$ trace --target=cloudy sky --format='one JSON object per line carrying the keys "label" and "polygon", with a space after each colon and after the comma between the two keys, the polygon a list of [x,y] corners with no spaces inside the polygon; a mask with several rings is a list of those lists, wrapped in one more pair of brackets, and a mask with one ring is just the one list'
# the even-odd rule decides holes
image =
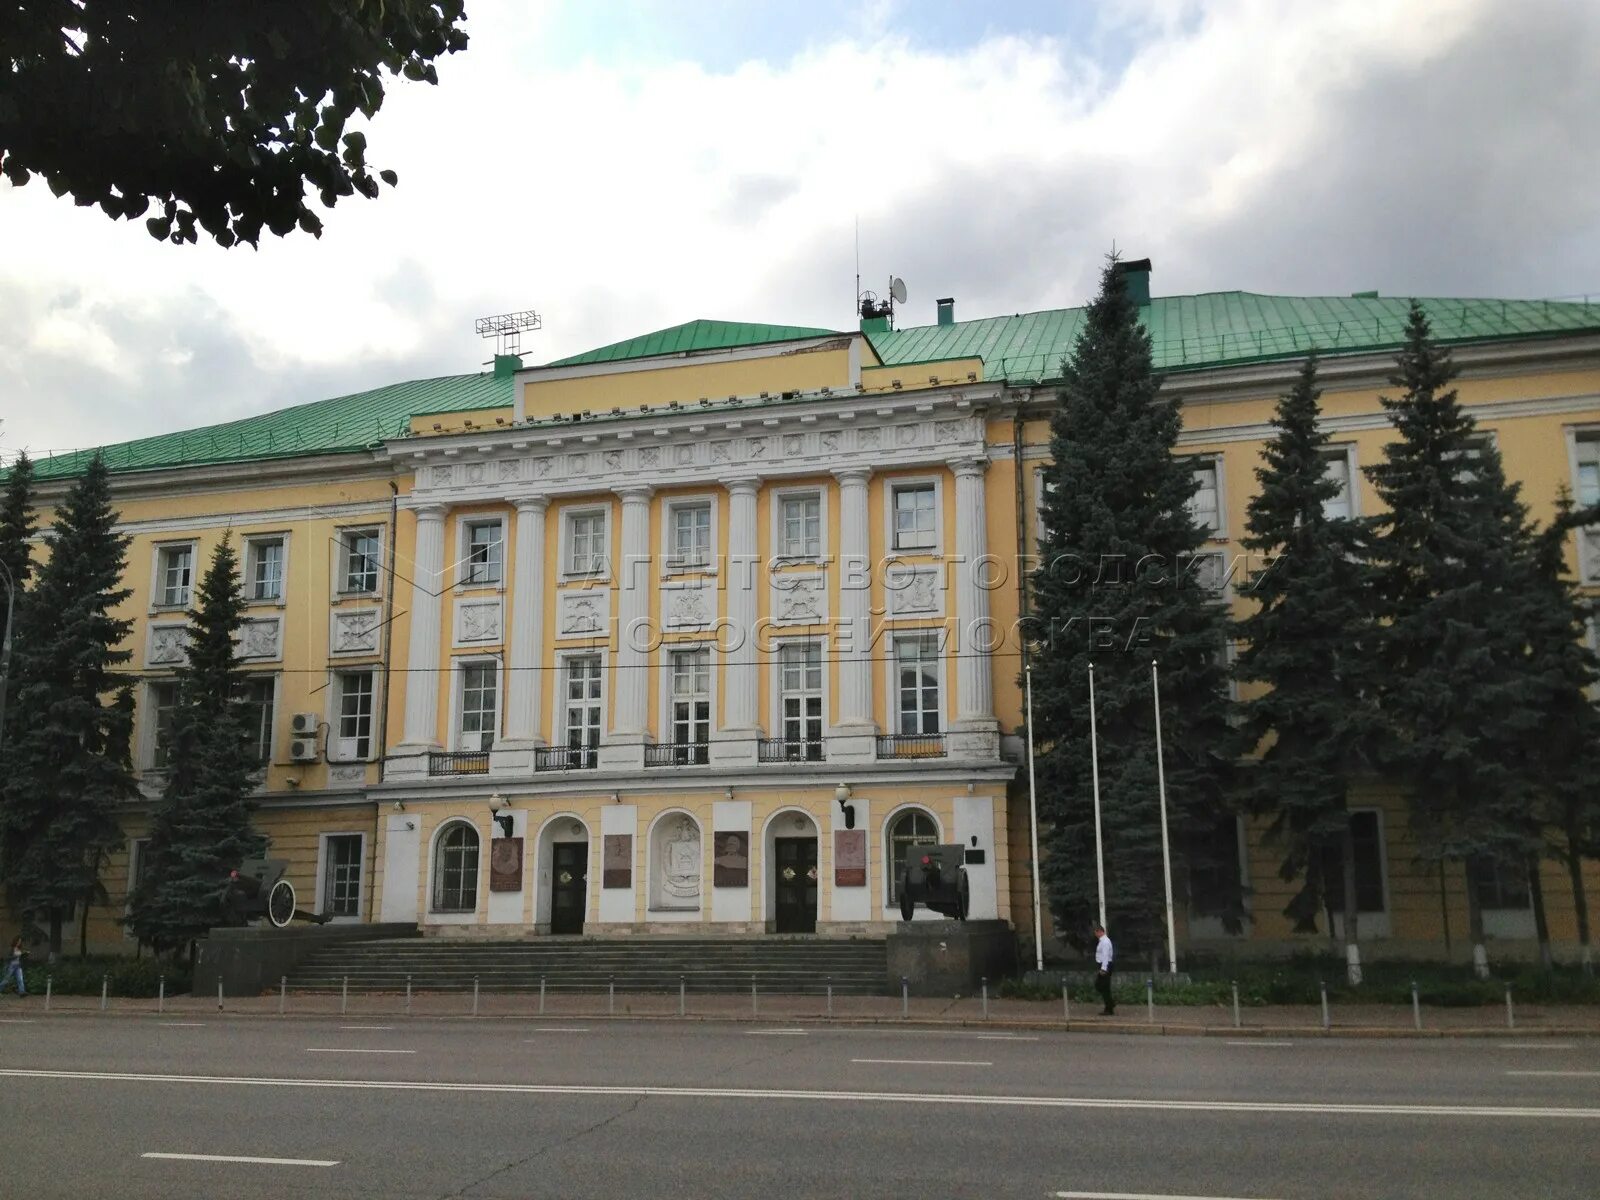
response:
{"label": "cloudy sky", "polygon": [[900,274],[912,294],[903,324],[931,323],[935,296],[955,295],[962,319],[1081,303],[1108,248],[1153,258],[1157,294],[1237,289],[1287,293],[1550,297],[1600,292],[1600,165],[1593,115],[1600,110],[1600,5],[1572,0],[1321,0],[1317,3],[1013,0],[1005,5],[949,0],[652,0],[573,4],[469,0],[470,49],[439,64],[440,85],[396,84],[369,132],[370,161],[402,177],[376,201],[342,201],[320,241],[298,235],[251,250],[170,246],[53,197],[40,182],[0,193],[0,459],[185,428],[404,379],[477,370],[489,350],[472,335],[473,317],[529,307],[546,325],[524,343],[533,363],[697,317],[851,326],[857,222],[864,287]]}

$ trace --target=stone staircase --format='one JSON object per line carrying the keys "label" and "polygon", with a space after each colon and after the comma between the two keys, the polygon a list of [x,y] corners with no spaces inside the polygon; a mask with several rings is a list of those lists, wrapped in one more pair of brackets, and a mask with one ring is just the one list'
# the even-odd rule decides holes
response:
{"label": "stone staircase", "polygon": [[753,976],[759,992],[777,994],[822,994],[830,983],[838,995],[879,995],[888,992],[886,943],[881,939],[762,936],[710,938],[653,935],[634,939],[547,937],[500,941],[475,938],[417,937],[356,942],[319,948],[298,965],[289,980],[290,988],[305,991],[339,990],[346,981],[353,992],[404,992],[409,977],[413,991],[471,991],[475,977],[484,992],[538,991],[542,983],[551,992],[605,991],[613,982],[618,992],[676,992],[681,980],[688,993],[748,993]]}

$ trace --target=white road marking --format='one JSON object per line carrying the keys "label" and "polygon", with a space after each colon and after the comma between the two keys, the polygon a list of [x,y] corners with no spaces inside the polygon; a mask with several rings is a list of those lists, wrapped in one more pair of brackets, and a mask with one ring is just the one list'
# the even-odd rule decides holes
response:
{"label": "white road marking", "polygon": [[1240,1198],[1187,1196],[1147,1193],[1129,1193],[1064,1191],[1055,1193],[1058,1200],[1238,1200]]}
{"label": "white road marking", "polygon": [[1032,1042],[1040,1040],[1039,1037],[1008,1034],[979,1034],[974,1036],[979,1040],[1021,1041]]}
{"label": "white road marking", "polygon": [[1573,1042],[1534,1042],[1532,1043],[1499,1043],[1499,1049],[1514,1050],[1569,1050],[1577,1048]]}
{"label": "white road marking", "polygon": [[388,1054],[403,1055],[417,1053],[411,1049],[344,1048],[325,1048],[311,1047],[304,1050],[309,1053],[381,1054]]}
{"label": "white road marking", "polygon": [[204,1022],[161,1022],[161,1027],[204,1027]]}
{"label": "white road marking", "polygon": [[1253,1046],[1290,1047],[1296,1044],[1291,1041],[1276,1041],[1255,1039],[1253,1040],[1230,1040],[1225,1043],[1231,1046]]}
{"label": "white road marking", "polygon": [[1600,1070],[1509,1070],[1505,1072],[1508,1076],[1559,1077],[1600,1077]]}
{"label": "white road marking", "polygon": [[28,1024],[35,1023],[34,1019],[24,1018],[0,1018],[0,1024]]}
{"label": "white road marking", "polygon": [[543,1027],[533,1027],[527,1032],[540,1033],[583,1033],[589,1031],[587,1027],[556,1027],[547,1026]]}
{"label": "white road marking", "polygon": [[780,1029],[778,1030],[764,1030],[746,1031],[746,1036],[806,1036],[806,1031],[801,1029]]}
{"label": "white road marking", "polygon": [[986,1067],[994,1065],[991,1061],[960,1060],[917,1060],[895,1059],[865,1058],[853,1058],[849,1061],[855,1064],[921,1065]]}
{"label": "white road marking", "polygon": [[363,1025],[342,1025],[337,1028],[344,1030],[355,1030],[388,1031],[393,1030],[393,1026]]}
{"label": "white road marking", "polygon": [[833,1103],[841,1101],[1019,1108],[1238,1113],[1249,1115],[1417,1116],[1549,1119],[1553,1118],[1600,1121],[1600,1107],[1516,1105],[1476,1105],[1145,1099],[1051,1096],[790,1089],[721,1088],[643,1085],[576,1085],[365,1080],[99,1072],[14,1068],[0,1068],[0,1078],[78,1081],[220,1085],[224,1086],[536,1096],[616,1096],[670,1099],[805,1100]]}
{"label": "white road marking", "polygon": [[203,1154],[146,1152],[140,1156],[145,1159],[151,1159],[282,1166],[331,1167],[338,1165],[340,1160],[322,1160],[243,1156],[209,1155]]}

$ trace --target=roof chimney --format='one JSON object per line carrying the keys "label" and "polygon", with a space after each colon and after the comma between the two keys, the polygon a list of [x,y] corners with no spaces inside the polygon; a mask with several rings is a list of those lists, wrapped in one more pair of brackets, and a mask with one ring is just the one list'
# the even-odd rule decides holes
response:
{"label": "roof chimney", "polygon": [[954,314],[954,297],[937,299],[936,303],[937,307],[937,325],[942,326],[953,325],[955,321]]}
{"label": "roof chimney", "polygon": [[519,354],[496,354],[493,361],[493,373],[495,378],[508,378],[523,368],[523,362]]}
{"label": "roof chimney", "polygon": [[1127,293],[1136,305],[1144,307],[1151,303],[1150,283],[1151,265],[1150,258],[1128,261],[1121,261],[1114,264],[1114,271],[1122,280]]}

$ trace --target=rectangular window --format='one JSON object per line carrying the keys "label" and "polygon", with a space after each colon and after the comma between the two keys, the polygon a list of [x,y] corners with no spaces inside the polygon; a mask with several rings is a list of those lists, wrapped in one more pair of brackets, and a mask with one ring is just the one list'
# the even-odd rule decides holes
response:
{"label": "rectangular window", "polygon": [[597,655],[569,656],[565,661],[565,699],[564,722],[566,745],[569,749],[585,751],[585,762],[572,764],[593,767],[595,748],[599,746],[603,705],[603,682],[601,657]]}
{"label": "rectangular window", "polygon": [[1324,501],[1323,508],[1325,517],[1330,520],[1349,519],[1355,516],[1351,486],[1350,459],[1348,453],[1342,449],[1327,451],[1324,456],[1324,474],[1326,479],[1339,485],[1339,492]]}
{"label": "rectangular window", "polygon": [[275,687],[275,679],[269,676],[249,678],[243,682],[242,695],[246,740],[253,761],[264,768],[272,760]]}
{"label": "rectangular window", "polygon": [[606,542],[606,513],[601,511],[568,514],[569,551],[568,570],[570,574],[585,575],[604,574],[608,557]]}
{"label": "rectangular window", "polygon": [[1215,460],[1194,460],[1191,464],[1192,474],[1196,489],[1188,502],[1189,512],[1197,527],[1209,536],[1215,536],[1221,528],[1221,501],[1218,464]]}
{"label": "rectangular window", "polygon": [[1242,908],[1242,867],[1240,855],[1240,831],[1238,818],[1230,815],[1222,817],[1192,846],[1189,857],[1189,883],[1190,913],[1196,917],[1217,917],[1240,916]]}
{"label": "rectangular window", "polygon": [[898,733],[906,735],[933,734],[940,732],[939,666],[939,648],[937,635],[917,635],[895,639],[898,704]]}
{"label": "rectangular window", "polygon": [[675,761],[680,763],[705,762],[708,755],[707,748],[710,738],[710,652],[706,648],[671,652],[670,657],[672,700],[672,743],[681,748],[675,756]]}
{"label": "rectangular window", "polygon": [[497,728],[497,690],[496,665],[492,662],[466,664],[462,668],[462,696],[460,726],[460,749],[468,751],[485,751],[492,748]]}
{"label": "rectangular window", "polygon": [[338,917],[360,917],[360,902],[363,838],[358,834],[325,836],[323,895],[323,913]]}
{"label": "rectangular window", "polygon": [[780,692],[782,735],[785,758],[818,761],[822,758],[822,707],[823,691],[822,648],[819,642],[783,645],[780,650]]}
{"label": "rectangular window", "polygon": [[159,550],[157,587],[158,605],[166,607],[185,607],[191,600],[194,553],[193,545],[163,547]]}
{"label": "rectangular window", "polygon": [[1530,883],[1526,868],[1482,859],[1468,861],[1468,884],[1474,889],[1479,906],[1484,910],[1505,910],[1524,911],[1531,907]]}
{"label": "rectangular window", "polygon": [[[1349,813],[1349,822],[1354,850],[1354,873],[1357,913],[1385,913],[1383,850],[1381,834],[1381,815],[1376,811],[1366,810]],[[1325,904],[1328,910],[1336,915],[1342,913],[1344,904],[1342,849],[1338,844],[1323,846],[1319,852],[1324,885]]]}
{"label": "rectangular window", "polygon": [[491,585],[500,583],[502,578],[503,544],[502,524],[499,519],[469,521],[465,527],[466,554],[462,575],[462,582],[469,585]]}
{"label": "rectangular window", "polygon": [[127,892],[130,897],[136,893],[144,881],[149,865],[148,852],[149,838],[134,838],[130,843]]}
{"label": "rectangular window", "polygon": [[1577,456],[1577,478],[1575,482],[1575,503],[1580,508],[1600,505],[1600,433],[1586,433],[1579,435],[1576,445]]}
{"label": "rectangular window", "polygon": [[256,602],[272,602],[282,600],[284,595],[285,544],[283,537],[251,538],[247,543],[246,566],[246,593],[249,600]]}
{"label": "rectangular window", "polygon": [[381,538],[379,529],[369,528],[341,532],[342,562],[340,592],[372,594],[378,592],[381,555]]}
{"label": "rectangular window", "polygon": [[340,703],[338,730],[340,760],[367,760],[371,755],[371,742],[374,699],[374,676],[372,671],[342,672],[338,677]]}
{"label": "rectangular window", "polygon": [[781,501],[781,519],[780,552],[784,558],[817,558],[821,552],[821,496],[816,494],[783,497]]}
{"label": "rectangular window", "polygon": [[669,565],[676,568],[708,567],[711,563],[711,506],[707,503],[671,505],[671,556]]}
{"label": "rectangular window", "polygon": [[932,483],[893,487],[894,535],[894,550],[928,550],[937,548],[936,489]]}
{"label": "rectangular window", "polygon": [[149,683],[147,693],[149,708],[147,716],[152,723],[151,751],[150,766],[156,770],[164,770],[169,766],[171,748],[170,743],[173,718],[178,699],[178,685],[174,680]]}

